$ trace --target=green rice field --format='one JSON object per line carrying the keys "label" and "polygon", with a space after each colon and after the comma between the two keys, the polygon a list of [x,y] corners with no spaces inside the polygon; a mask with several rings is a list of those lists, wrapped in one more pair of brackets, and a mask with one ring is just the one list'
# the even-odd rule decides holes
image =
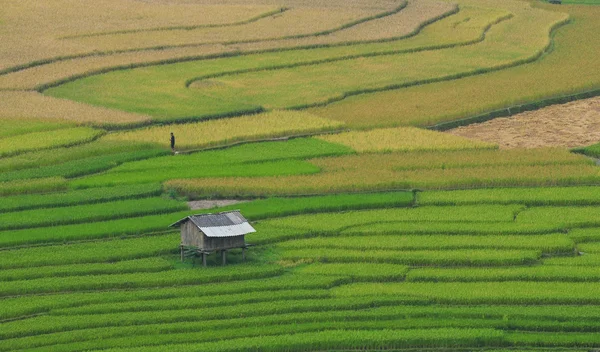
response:
{"label": "green rice field", "polygon": [[[595,0],[566,0],[559,6],[543,0],[269,1],[123,1],[25,0],[3,4],[0,13],[0,256],[0,351],[124,352],[167,351],[546,351],[597,351],[600,347],[600,142],[588,124],[590,139],[576,147],[505,148],[494,142],[442,133],[448,128],[599,95],[600,89],[600,4]],[[227,264],[213,251],[205,264],[181,243],[180,228],[169,226],[188,215],[240,210],[256,231],[246,235],[247,249],[227,249]],[[598,113],[595,101],[587,99],[586,116]],[[171,150],[170,133],[177,139]]]}

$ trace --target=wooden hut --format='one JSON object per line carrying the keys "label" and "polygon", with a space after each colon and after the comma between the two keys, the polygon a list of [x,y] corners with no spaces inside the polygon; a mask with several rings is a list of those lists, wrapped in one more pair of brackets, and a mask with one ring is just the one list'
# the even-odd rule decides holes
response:
{"label": "wooden hut", "polygon": [[245,235],[256,231],[241,214],[239,210],[212,214],[204,214],[192,215],[182,219],[170,225],[170,227],[180,227],[181,231],[181,260],[183,261],[185,248],[191,248],[202,256],[203,265],[206,266],[206,257],[213,252],[221,252],[223,266],[226,264],[226,254],[227,250],[235,248],[242,248],[242,253],[245,261],[245,251],[248,246],[245,242]]}

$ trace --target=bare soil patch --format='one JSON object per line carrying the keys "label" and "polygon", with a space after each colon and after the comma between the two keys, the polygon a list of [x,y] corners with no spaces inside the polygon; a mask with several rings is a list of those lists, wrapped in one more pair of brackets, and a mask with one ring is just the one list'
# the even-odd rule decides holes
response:
{"label": "bare soil patch", "polygon": [[216,207],[221,207],[241,203],[247,202],[247,200],[222,199],[223,200],[206,200],[192,201],[188,202],[188,206],[193,210],[204,209],[208,209]]}
{"label": "bare soil patch", "polygon": [[516,148],[562,147],[571,148],[590,145],[600,142],[600,97],[587,99],[558,105],[549,106],[536,111],[526,112],[505,118],[499,118],[482,123],[461,127],[447,131],[447,133],[468,138],[489,142],[497,143],[503,149]]}

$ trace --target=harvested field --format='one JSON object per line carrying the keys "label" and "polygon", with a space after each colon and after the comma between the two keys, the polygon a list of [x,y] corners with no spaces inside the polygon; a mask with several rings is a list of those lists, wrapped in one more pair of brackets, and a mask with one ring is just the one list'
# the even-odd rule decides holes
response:
{"label": "harvested field", "polygon": [[499,118],[482,123],[460,127],[447,131],[447,133],[476,140],[499,144],[499,148],[528,148],[551,147],[564,147],[571,148],[585,146],[600,142],[600,97],[588,99],[557,105],[550,106],[539,110],[521,113],[508,118]]}

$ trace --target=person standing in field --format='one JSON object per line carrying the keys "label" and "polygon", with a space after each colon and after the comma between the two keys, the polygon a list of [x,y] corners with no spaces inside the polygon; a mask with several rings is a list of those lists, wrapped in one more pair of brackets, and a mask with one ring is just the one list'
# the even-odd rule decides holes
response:
{"label": "person standing in field", "polygon": [[170,142],[171,148],[173,153],[175,153],[175,137],[173,133],[174,132],[171,132],[170,137]]}

